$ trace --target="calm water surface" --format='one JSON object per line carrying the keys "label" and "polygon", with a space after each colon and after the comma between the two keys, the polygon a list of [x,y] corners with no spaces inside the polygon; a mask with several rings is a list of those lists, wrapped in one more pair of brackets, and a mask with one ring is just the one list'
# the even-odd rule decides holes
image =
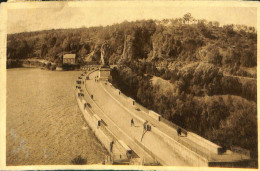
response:
{"label": "calm water surface", "polygon": [[7,165],[22,165],[71,164],[71,160],[80,155],[87,160],[87,164],[97,164],[103,161],[107,153],[105,149],[97,139],[86,124],[78,107],[74,94],[74,83],[80,71],[69,71],[65,72],[59,71],[48,71],[37,69],[29,69],[21,68],[19,69],[7,69],[7,76],[7,136],[6,145],[7,143],[6,155]]}

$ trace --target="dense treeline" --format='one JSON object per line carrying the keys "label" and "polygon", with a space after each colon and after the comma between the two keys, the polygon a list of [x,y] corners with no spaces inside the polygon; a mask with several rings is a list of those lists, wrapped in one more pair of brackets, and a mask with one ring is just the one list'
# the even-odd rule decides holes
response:
{"label": "dense treeline", "polygon": [[[142,76],[145,74],[156,76],[170,81],[170,83],[174,84],[174,93],[181,94],[181,93],[190,94],[194,96],[204,96],[205,94],[209,96],[216,95],[233,95],[240,96],[248,100],[257,101],[257,85],[255,79],[250,78],[227,76],[224,75],[221,69],[212,64],[195,62],[173,70],[171,69],[157,69],[155,65],[154,65],[149,62],[125,62],[122,66],[128,66],[131,71],[130,73],[135,73],[140,76],[144,77]],[[126,75],[130,75],[127,72]]]}
{"label": "dense treeline", "polygon": [[36,32],[22,33],[8,35],[7,47],[7,59],[20,59],[36,57],[57,63],[58,66],[62,64],[62,55],[65,53],[75,53],[77,57],[77,62],[81,65],[88,63],[99,63],[100,59],[100,49],[105,40],[110,45],[111,55],[109,60],[110,64],[116,64],[122,60],[130,61],[144,59],[158,66],[170,66],[174,65],[176,61],[205,61],[224,68],[229,74],[233,74],[252,77],[256,77],[256,72],[252,74],[245,68],[250,67],[256,67],[256,32],[254,27],[250,27],[238,25],[227,25],[220,27],[218,22],[209,22],[205,20],[195,20],[189,13],[185,17],[176,19],[158,21],[154,20],[147,20],[132,22],[124,22],[120,24],[115,24],[111,26],[60,30],[52,30]]}
{"label": "dense treeline", "polygon": [[14,60],[32,58],[43,59],[54,63],[58,66],[62,66],[62,56],[66,53],[76,53],[76,62],[80,65],[100,63],[101,47],[105,42],[109,45],[109,64],[118,64],[118,69],[113,69],[112,74],[114,84],[127,94],[145,106],[156,111],[169,120],[185,128],[195,132],[225,147],[239,146],[250,150],[255,158],[257,154],[257,130],[256,93],[257,39],[256,28],[239,25],[228,25],[220,26],[218,22],[214,22],[203,20],[196,20],[188,13],[182,18],[161,20],[146,20],[131,22],[125,22],[104,27],[95,27],[75,29],[41,31],[39,32],[21,33],[8,35],[7,46],[7,59]]}

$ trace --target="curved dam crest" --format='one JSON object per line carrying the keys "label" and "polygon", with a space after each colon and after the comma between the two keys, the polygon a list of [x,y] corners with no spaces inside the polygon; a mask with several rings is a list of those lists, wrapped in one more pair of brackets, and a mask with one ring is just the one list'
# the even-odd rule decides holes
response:
{"label": "curved dam crest", "polygon": [[235,166],[247,161],[251,158],[246,155],[233,152],[229,150],[225,150],[221,147],[191,132],[185,130],[175,125],[168,122],[158,114],[141,106],[132,99],[126,96],[117,89],[114,88],[112,84],[108,82],[108,69],[101,68],[97,69],[93,68],[88,73],[82,74],[78,77],[76,88],[77,101],[82,112],[86,120],[97,137],[110,153],[105,160],[105,164],[117,164],[142,165],[156,165],[179,166]]}

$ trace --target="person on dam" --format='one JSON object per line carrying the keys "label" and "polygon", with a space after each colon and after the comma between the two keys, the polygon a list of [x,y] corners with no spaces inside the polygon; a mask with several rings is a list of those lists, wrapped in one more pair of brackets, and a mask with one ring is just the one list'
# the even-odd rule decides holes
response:
{"label": "person on dam", "polygon": [[132,117],[131,122],[131,127],[134,126],[134,121]]}
{"label": "person on dam", "polygon": [[178,136],[181,136],[181,129],[182,128],[178,127],[177,132]]}
{"label": "person on dam", "polygon": [[110,142],[110,152],[112,152],[113,148],[114,141]]}
{"label": "person on dam", "polygon": [[148,121],[146,120],[143,125],[144,126],[144,130],[148,129],[147,128],[147,125]]}

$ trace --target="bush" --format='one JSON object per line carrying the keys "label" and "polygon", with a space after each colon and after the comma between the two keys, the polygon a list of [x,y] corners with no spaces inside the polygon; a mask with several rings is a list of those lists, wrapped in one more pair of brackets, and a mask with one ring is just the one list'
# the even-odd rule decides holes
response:
{"label": "bush", "polygon": [[46,66],[47,69],[50,70],[52,65],[51,64],[49,61]]}
{"label": "bush", "polygon": [[51,71],[56,70],[56,65],[52,65],[50,68],[50,70],[53,70]]}
{"label": "bush", "polygon": [[78,156],[72,160],[71,161],[72,164],[77,165],[83,165],[87,163],[87,159],[83,159],[80,154],[79,156]]}
{"label": "bush", "polygon": [[228,77],[222,77],[221,83],[222,87],[222,90],[223,94],[241,95],[242,89],[242,85],[239,81],[238,78],[232,77],[226,76]]}
{"label": "bush", "polygon": [[22,63],[18,60],[16,60],[8,59],[6,65],[7,69],[10,68],[21,67],[22,65]]}

